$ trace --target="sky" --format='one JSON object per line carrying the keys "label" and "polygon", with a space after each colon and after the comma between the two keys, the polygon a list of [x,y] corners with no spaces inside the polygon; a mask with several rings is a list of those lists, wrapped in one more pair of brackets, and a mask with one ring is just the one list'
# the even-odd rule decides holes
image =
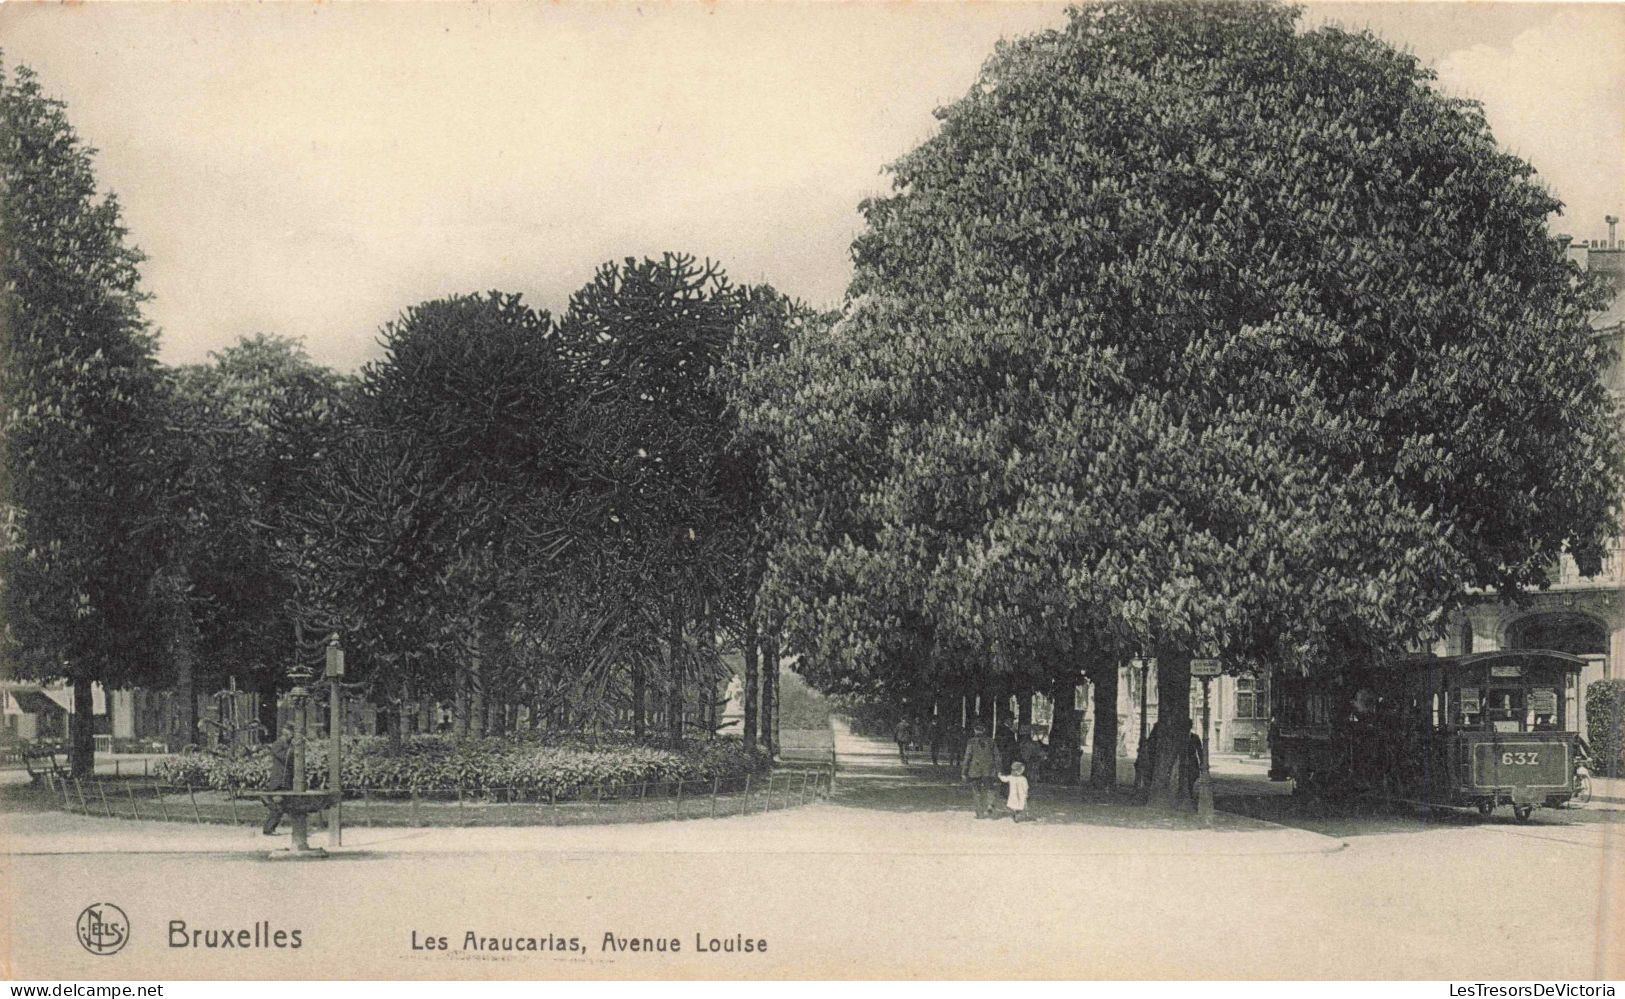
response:
{"label": "sky", "polygon": [[[140,3],[0,6],[0,43],[5,62],[32,65],[90,146],[102,184],[119,195],[132,241],[149,256],[142,273],[166,362],[191,363],[255,331],[300,337],[315,360],[349,371],[377,354],[377,330],[412,304],[446,294],[503,289],[557,314],[602,261],[679,250],[719,261],[737,282],[766,281],[817,306],[838,304],[850,274],[849,246],[860,227],[858,202],[887,189],[882,167],[932,133],[932,110],[964,94],[996,41],[1064,23],[1060,4],[971,2],[600,4]],[[1448,92],[1482,101],[1497,139],[1530,162],[1568,208],[1553,228],[1589,240],[1607,235],[1602,217],[1625,207],[1625,3],[1523,4],[1477,1],[1433,3],[1310,3],[1305,23],[1367,27],[1433,65]]]}

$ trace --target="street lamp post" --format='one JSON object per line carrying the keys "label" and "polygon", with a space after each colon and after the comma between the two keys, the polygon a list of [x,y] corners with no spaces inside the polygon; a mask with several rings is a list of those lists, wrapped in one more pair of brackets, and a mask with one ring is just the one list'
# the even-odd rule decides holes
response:
{"label": "street lamp post", "polygon": [[[308,790],[306,768],[306,736],[308,721],[309,693],[306,686],[314,675],[297,660],[289,675],[294,684],[289,694],[295,729],[292,747],[293,791],[299,794]],[[302,809],[294,808],[292,812],[292,852],[299,853],[311,851],[308,841],[308,816]]]}
{"label": "street lamp post", "polygon": [[328,789],[333,796],[329,821],[329,845],[335,847],[342,846],[342,746],[343,718],[341,684],[344,673],[344,652],[337,632],[329,636],[327,644],[324,676],[329,686],[329,750]]}

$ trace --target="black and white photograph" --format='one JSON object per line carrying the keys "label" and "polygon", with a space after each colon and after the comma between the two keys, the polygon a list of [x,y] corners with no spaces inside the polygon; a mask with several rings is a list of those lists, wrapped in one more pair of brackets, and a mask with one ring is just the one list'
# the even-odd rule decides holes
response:
{"label": "black and white photograph", "polygon": [[1296,983],[1523,983],[1511,996],[1614,996],[1625,962],[1625,2],[756,1],[188,2],[0,4],[0,977],[12,982],[259,982],[338,995],[341,982],[1105,982]]}

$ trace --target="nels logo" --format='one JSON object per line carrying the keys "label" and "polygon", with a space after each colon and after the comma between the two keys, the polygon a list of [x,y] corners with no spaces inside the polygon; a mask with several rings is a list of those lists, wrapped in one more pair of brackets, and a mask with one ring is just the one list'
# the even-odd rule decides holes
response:
{"label": "nels logo", "polygon": [[104,902],[90,905],[79,914],[76,925],[76,935],[82,946],[91,953],[100,956],[112,955],[123,948],[129,937],[129,923],[126,914],[116,905]]}

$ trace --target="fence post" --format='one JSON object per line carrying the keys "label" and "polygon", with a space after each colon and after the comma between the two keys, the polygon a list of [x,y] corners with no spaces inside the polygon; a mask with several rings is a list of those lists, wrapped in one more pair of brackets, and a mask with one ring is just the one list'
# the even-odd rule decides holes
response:
{"label": "fence post", "polygon": [[638,810],[641,816],[646,815],[647,809],[646,801],[648,781],[646,776],[640,781],[640,788],[639,805]]}
{"label": "fence post", "polygon": [[88,805],[85,799],[81,778],[74,777],[73,780],[77,796],[80,802],[81,812],[88,815]]}
{"label": "fence post", "polygon": [[743,810],[742,814],[748,815],[750,800],[752,775],[747,772],[745,779],[745,785],[743,805]]}
{"label": "fence post", "polygon": [[680,818],[682,811],[682,801],[683,781],[681,777],[677,783],[675,805],[675,810],[674,817]]}
{"label": "fence post", "polygon": [[194,790],[188,779],[186,789],[188,794],[194,816],[194,820],[196,824],[201,824],[201,817],[195,797]]}
{"label": "fence post", "polygon": [[807,798],[807,792],[809,780],[812,772],[808,771],[802,773],[802,783],[799,798],[799,803],[805,805]]}
{"label": "fence post", "polygon": [[105,816],[109,818],[114,817],[106,796],[105,789],[105,782],[96,781],[95,785],[104,808]]}
{"label": "fence post", "polygon": [[126,786],[127,797],[131,805],[132,817],[137,820],[141,818],[133,789],[127,782]]}
{"label": "fence post", "polygon": [[167,807],[164,801],[165,796],[161,787],[154,786],[155,793],[154,798],[160,814],[160,821],[168,821]]}
{"label": "fence post", "polygon": [[238,795],[239,789],[233,785],[228,792],[228,798],[230,805],[231,820],[234,825],[241,821],[238,816],[239,799]]}
{"label": "fence post", "polygon": [[711,793],[710,812],[710,817],[714,819],[717,815],[717,797],[719,789],[720,779],[720,775],[714,775]]}
{"label": "fence post", "polygon": [[115,777],[120,776],[120,761],[116,759],[114,760],[115,770]]}

